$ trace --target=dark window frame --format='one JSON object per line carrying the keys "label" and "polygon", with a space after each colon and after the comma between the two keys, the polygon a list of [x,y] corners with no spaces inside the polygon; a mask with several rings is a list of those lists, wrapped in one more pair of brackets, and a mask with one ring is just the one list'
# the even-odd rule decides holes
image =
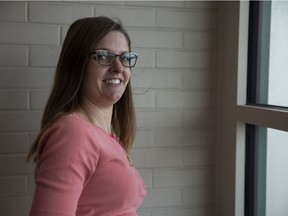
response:
{"label": "dark window frame", "polygon": [[[250,1],[249,10],[249,34],[248,39],[247,84],[247,98],[246,105],[265,107],[282,108],[277,106],[272,106],[267,104],[269,63],[269,44],[270,38],[264,35],[266,30],[270,31],[270,23],[267,24],[267,18],[270,22],[271,14],[265,15],[264,20],[261,20],[263,16],[262,12],[263,6],[261,1]],[[245,187],[244,216],[264,216],[265,212],[266,198],[266,178],[263,179],[259,177],[266,174],[266,141],[267,133],[266,128],[257,127],[256,125],[246,124],[246,131],[245,166]],[[271,3],[267,6],[271,8]],[[262,26],[264,21],[266,26]],[[265,47],[262,43],[266,43]]]}

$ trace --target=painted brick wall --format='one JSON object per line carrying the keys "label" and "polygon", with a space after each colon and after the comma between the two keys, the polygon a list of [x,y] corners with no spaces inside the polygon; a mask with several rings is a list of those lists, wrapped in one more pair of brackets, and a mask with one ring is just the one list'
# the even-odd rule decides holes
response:
{"label": "painted brick wall", "polygon": [[132,75],[135,104],[137,113],[138,133],[132,153],[132,160],[141,173],[148,186],[148,195],[139,211],[139,216],[213,216],[215,196],[215,163],[214,159],[215,121],[215,102],[217,63],[219,21],[219,8],[217,2],[175,1],[164,2],[148,1],[129,1],[65,2],[61,1],[51,2],[0,2],[0,216],[27,216],[30,206],[34,188],[33,175],[33,165],[25,162],[26,153],[39,127],[42,111],[48,96],[61,46],[69,25],[78,18],[82,17],[103,15],[120,18],[130,34],[134,51],[139,53],[140,59]]}

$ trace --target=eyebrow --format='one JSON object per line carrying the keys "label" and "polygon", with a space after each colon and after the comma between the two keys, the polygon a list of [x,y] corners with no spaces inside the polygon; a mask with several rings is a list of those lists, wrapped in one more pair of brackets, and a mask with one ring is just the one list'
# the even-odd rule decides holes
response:
{"label": "eyebrow", "polygon": [[[105,48],[100,48],[102,47],[96,49],[93,51],[103,50],[108,51],[115,54],[118,54],[118,53],[114,53],[112,50]],[[121,54],[126,53],[131,51],[128,50],[127,51],[123,51],[119,53],[120,55]]]}

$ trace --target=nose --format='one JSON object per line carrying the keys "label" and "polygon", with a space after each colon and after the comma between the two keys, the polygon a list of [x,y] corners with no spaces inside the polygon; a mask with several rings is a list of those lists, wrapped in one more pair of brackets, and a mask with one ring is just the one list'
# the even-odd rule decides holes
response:
{"label": "nose", "polygon": [[121,73],[123,71],[124,67],[122,64],[121,60],[120,62],[120,58],[121,57],[117,56],[114,63],[111,67],[112,67],[112,72],[117,73]]}

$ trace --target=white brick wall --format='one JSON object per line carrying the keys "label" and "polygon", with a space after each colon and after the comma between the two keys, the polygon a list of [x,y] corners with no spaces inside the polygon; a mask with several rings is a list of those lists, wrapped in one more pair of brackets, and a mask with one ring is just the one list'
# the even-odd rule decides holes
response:
{"label": "white brick wall", "polygon": [[41,114],[48,96],[61,47],[69,25],[75,20],[82,17],[103,15],[120,18],[127,29],[132,39],[133,50],[139,53],[140,57],[137,66],[133,71],[132,80],[137,116],[138,131],[131,157],[135,166],[138,168],[148,187],[148,195],[139,211],[139,216],[213,216],[215,199],[215,169],[214,150],[215,116],[215,103],[214,98],[217,84],[213,81],[217,72],[217,63],[214,59],[218,52],[219,12],[218,2],[198,1],[94,1],[72,1],[36,2],[30,1],[0,2],[0,216],[27,216],[30,206],[34,188],[33,175],[33,164],[25,162],[25,156],[40,124]]}

